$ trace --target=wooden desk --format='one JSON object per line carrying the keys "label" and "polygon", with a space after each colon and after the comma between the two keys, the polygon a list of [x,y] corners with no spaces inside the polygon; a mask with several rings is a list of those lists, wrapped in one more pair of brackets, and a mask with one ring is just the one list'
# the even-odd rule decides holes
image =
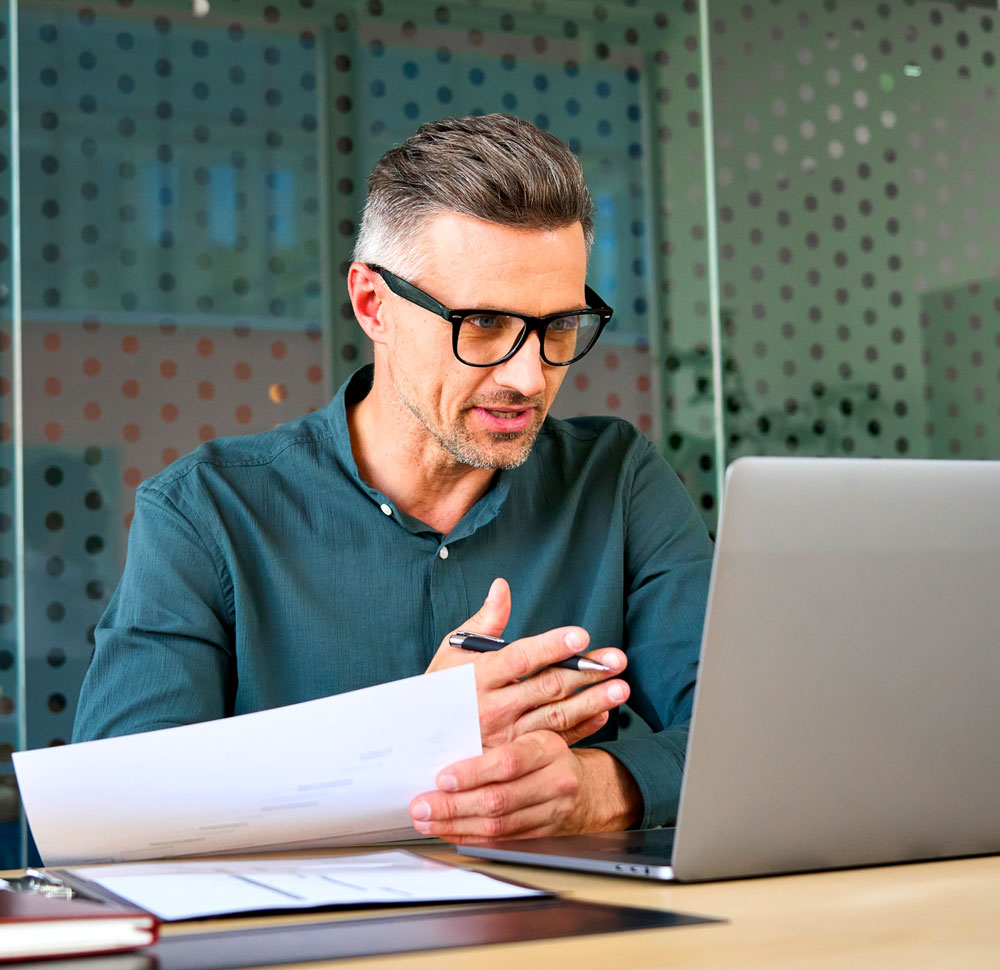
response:
{"label": "wooden desk", "polygon": [[[400,955],[302,965],[313,967],[409,970],[534,970],[618,970],[755,968],[849,970],[906,968],[910,970],[1000,968],[1000,857],[983,858],[694,885],[676,885],[468,860],[444,846],[421,849],[430,855],[595,901],[677,910],[724,918],[727,923]],[[236,928],[231,920],[197,927]],[[261,920],[245,920],[243,925],[260,925]],[[166,932],[185,932],[180,925]]]}

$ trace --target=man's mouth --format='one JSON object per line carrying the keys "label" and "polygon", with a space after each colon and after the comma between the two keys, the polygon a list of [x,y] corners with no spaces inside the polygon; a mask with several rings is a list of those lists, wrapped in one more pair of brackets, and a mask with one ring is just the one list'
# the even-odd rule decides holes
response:
{"label": "man's mouth", "polygon": [[486,408],[485,410],[496,417],[503,419],[510,419],[515,418],[522,414],[527,409],[517,410],[501,410]]}
{"label": "man's mouth", "polygon": [[535,419],[536,408],[532,406],[517,408],[493,408],[482,406],[475,406],[472,410],[474,414],[478,415],[479,421],[488,431],[496,432],[518,433],[527,430],[533,423]]}

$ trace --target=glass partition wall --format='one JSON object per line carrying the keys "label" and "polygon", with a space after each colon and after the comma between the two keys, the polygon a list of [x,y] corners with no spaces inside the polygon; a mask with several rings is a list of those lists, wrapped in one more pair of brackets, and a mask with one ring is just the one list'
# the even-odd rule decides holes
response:
{"label": "glass partition wall", "polygon": [[12,78],[12,67],[16,65],[16,10],[0,7],[0,867],[9,868],[20,863],[21,832],[19,802],[11,765],[11,753],[24,745],[24,636],[20,625],[24,615],[19,605],[22,582],[20,543],[19,437],[18,432],[19,361],[15,352],[15,253],[15,220],[13,216],[17,178],[14,152],[16,119],[16,78]]}
{"label": "glass partition wall", "polygon": [[492,111],[517,113],[568,141],[582,161],[598,210],[589,281],[617,311],[597,350],[572,369],[557,403],[557,414],[613,413],[633,422],[661,447],[714,531],[724,464],[742,453],[999,458],[1000,290],[997,89],[998,14],[992,5],[901,0],[752,0],[521,0],[426,3],[410,0],[9,0],[0,23],[0,700],[0,863],[17,866],[25,852],[10,761],[13,750],[66,742],[98,620],[122,568],[135,486],[210,437],[259,431],[320,405],[369,354],[346,300],[344,280],[369,170],[379,155],[427,119]]}
{"label": "glass partition wall", "polygon": [[849,2],[786,2],[711,4],[716,161],[727,456],[752,453],[958,458],[1000,458],[1000,157],[999,18],[995,3]]}

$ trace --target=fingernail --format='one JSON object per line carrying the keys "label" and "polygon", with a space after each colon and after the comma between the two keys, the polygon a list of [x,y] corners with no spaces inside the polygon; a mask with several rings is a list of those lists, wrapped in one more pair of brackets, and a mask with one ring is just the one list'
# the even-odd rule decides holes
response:
{"label": "fingernail", "polygon": [[458,788],[457,778],[451,774],[444,774],[439,776],[437,786],[441,791],[456,791]]}
{"label": "fingernail", "polygon": [[420,832],[424,834],[428,834],[430,830],[431,826],[431,822],[421,821],[414,821],[414,828]]}
{"label": "fingernail", "polygon": [[618,703],[623,702],[625,699],[626,695],[624,687],[616,684],[611,686],[608,691],[608,696],[611,701]]}
{"label": "fingernail", "polygon": [[569,631],[564,638],[564,644],[575,652],[578,652],[584,649],[587,643],[586,638],[578,631]]}
{"label": "fingernail", "polygon": [[419,800],[411,806],[411,816],[416,820],[426,820],[430,818],[431,812],[429,804],[424,800]]}
{"label": "fingernail", "polygon": [[499,594],[500,582],[498,577],[492,583],[489,589],[485,602],[488,603],[495,601]]}

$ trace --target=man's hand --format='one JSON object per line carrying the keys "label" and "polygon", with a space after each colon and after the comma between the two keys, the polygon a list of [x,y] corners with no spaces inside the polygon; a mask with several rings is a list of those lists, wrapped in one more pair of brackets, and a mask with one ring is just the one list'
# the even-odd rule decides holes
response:
{"label": "man's hand", "polygon": [[409,805],[414,827],[421,833],[461,844],[493,839],[504,839],[625,829],[640,822],[643,802],[633,779],[615,757],[599,749],[571,751],[563,738],[549,731],[534,731],[443,770],[435,780],[439,790],[418,795]]}
{"label": "man's hand", "polygon": [[[587,632],[579,627],[564,627],[514,641],[496,652],[477,654],[450,645],[446,635],[426,672],[474,663],[482,742],[485,749],[503,745],[527,733],[543,730],[556,733],[566,746],[591,735],[607,722],[610,711],[628,699],[629,687],[623,680],[607,679],[624,670],[627,662],[624,652],[610,647],[584,655],[609,667],[609,672],[577,671],[547,666],[583,653],[590,641]],[[509,585],[503,579],[495,579],[481,609],[458,629],[500,637],[509,618],[511,606]]]}

